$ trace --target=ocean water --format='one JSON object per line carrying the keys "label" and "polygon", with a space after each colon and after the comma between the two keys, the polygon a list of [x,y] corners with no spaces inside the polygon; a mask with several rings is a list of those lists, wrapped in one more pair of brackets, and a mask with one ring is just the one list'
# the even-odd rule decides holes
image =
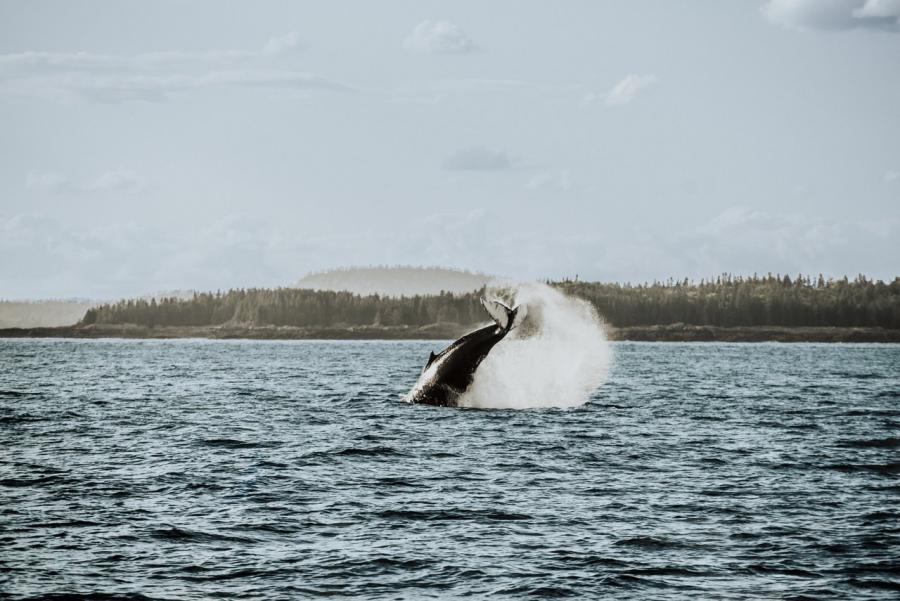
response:
{"label": "ocean water", "polygon": [[900,595],[900,345],[614,343],[610,377],[582,408],[515,410],[454,409],[407,405],[401,401],[436,342],[332,342],[0,340],[0,597],[12,598],[284,599],[320,597],[380,599],[526,598],[715,599],[897,599]]}

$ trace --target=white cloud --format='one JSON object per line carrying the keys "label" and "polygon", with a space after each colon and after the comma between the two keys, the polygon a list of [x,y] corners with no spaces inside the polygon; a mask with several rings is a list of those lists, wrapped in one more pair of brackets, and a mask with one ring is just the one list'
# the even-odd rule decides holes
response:
{"label": "white cloud", "polygon": [[32,191],[55,194],[76,193],[108,193],[135,194],[145,190],[149,182],[146,178],[128,169],[117,169],[105,172],[92,179],[77,181],[63,174],[55,172],[45,172],[31,171],[26,175],[25,188]]}
{"label": "white cloud", "polygon": [[855,12],[855,16],[862,17],[891,17],[895,19],[900,18],[900,0],[866,0],[865,5],[860,9]]}
{"label": "white cloud", "polygon": [[47,70],[72,71],[148,70],[157,68],[184,65],[200,66],[207,64],[221,65],[225,63],[233,63],[257,59],[264,59],[283,54],[300,47],[299,35],[294,32],[270,38],[260,50],[213,50],[197,52],[171,51],[142,53],[134,55],[111,55],[80,51],[72,52],[40,52],[32,51],[0,55],[0,73],[8,72],[15,68],[24,68],[32,71],[40,69]]}
{"label": "white cloud", "polygon": [[407,37],[404,41],[404,47],[409,51],[432,54],[463,54],[475,52],[479,49],[477,44],[458,26],[451,22],[443,20],[427,20],[419,23]]}
{"label": "white cloud", "polygon": [[739,273],[768,272],[816,274],[820,272],[835,275],[877,272],[878,276],[893,277],[891,264],[882,259],[886,256],[895,256],[900,250],[900,220],[887,220],[880,223],[865,222],[834,222],[811,215],[765,212],[742,207],[732,207],[698,227],[675,233],[660,240],[660,245],[668,256],[668,272],[680,272],[693,278],[727,271]]}
{"label": "white cloud", "polygon": [[65,297],[68,291],[78,291],[92,298],[113,298],[169,289],[210,289],[257,285],[282,285],[298,277],[304,267],[317,264],[326,251],[296,237],[252,216],[229,216],[196,229],[177,231],[126,222],[77,227],[52,217],[37,215],[18,215],[0,222],[0,256],[16,257],[15,261],[0,261],[0,288],[19,297]]}
{"label": "white cloud", "polygon": [[645,75],[630,74],[616,84],[606,96],[606,104],[610,106],[620,106],[631,102],[640,92],[657,83],[658,79],[655,75],[651,74]]}
{"label": "white cloud", "polygon": [[302,47],[299,36],[296,32],[290,32],[284,35],[272,37],[268,41],[264,46],[262,50],[262,54],[275,55],[299,49]]}
{"label": "white cloud", "polygon": [[723,272],[742,274],[774,272],[837,275],[864,273],[887,280],[897,275],[894,258],[900,254],[900,219],[882,219],[876,222],[832,222],[812,215],[782,214],[732,207],[698,226],[679,230],[649,230],[624,227],[607,235],[580,236],[567,234],[537,236],[511,228],[496,228],[505,216],[482,210],[435,215],[406,223],[408,235],[398,237],[390,232],[351,233],[325,238],[301,236],[292,228],[246,215],[231,215],[197,228],[154,228],[128,222],[75,227],[58,219],[36,215],[22,215],[0,220],[0,255],[16,259],[0,262],[0,289],[20,297],[81,296],[107,298],[171,289],[212,289],[255,285],[268,286],[288,284],[307,271],[353,264],[414,264],[451,266],[522,279],[553,278],[580,274],[582,278],[635,282],[674,277],[713,277]]}
{"label": "white cloud", "polygon": [[587,108],[591,106],[596,103],[599,99],[603,99],[603,95],[593,92],[589,92],[582,96],[580,103],[581,108]]}
{"label": "white cloud", "polygon": [[734,206],[698,226],[682,229],[643,230],[624,227],[614,233],[589,236],[524,234],[512,229],[497,230],[494,226],[502,217],[487,211],[437,215],[409,229],[411,235],[400,240],[382,243],[376,254],[370,255],[373,262],[409,263],[409,256],[424,264],[451,265],[512,278],[553,278],[580,274],[582,278],[638,282],[672,277],[709,278],[725,272],[745,274],[774,272],[837,275],[864,273],[880,278],[891,279],[897,275],[895,262],[889,259],[900,254],[900,220],[834,222],[811,215],[772,213]]}
{"label": "white cloud", "polygon": [[164,75],[85,73],[71,73],[18,80],[11,86],[4,86],[9,93],[45,97],[56,100],[69,101],[81,98],[102,103],[117,103],[134,101],[155,102],[165,102],[177,94],[204,89],[230,87],[291,89],[304,90],[351,91],[351,87],[311,73],[288,71],[243,70],[239,71],[218,71],[195,75],[182,74]]}
{"label": "white cloud", "polygon": [[67,190],[71,188],[71,183],[68,177],[62,174],[54,172],[42,172],[32,171],[27,174],[25,185],[26,189],[41,192],[59,193]]}
{"label": "white cloud", "polygon": [[453,171],[497,171],[511,168],[516,163],[515,159],[504,151],[483,146],[473,146],[455,151],[444,160],[443,164],[444,168]]}
{"label": "white cloud", "polygon": [[570,170],[566,169],[556,171],[550,170],[540,172],[534,175],[525,185],[526,189],[534,191],[565,192],[570,192],[575,189],[575,185]]}
{"label": "white cloud", "polygon": [[886,183],[892,183],[900,180],[900,171],[892,170],[887,170],[884,175],[883,178]]}
{"label": "white cloud", "polygon": [[769,0],[762,8],[764,15],[772,22],[786,28],[806,31],[811,30],[828,30],[875,29],[889,31],[900,31],[900,0]]}
{"label": "white cloud", "polygon": [[126,56],[95,54],[82,52],[62,53],[30,52],[0,55],[0,94],[43,97],[63,101],[85,99],[105,103],[137,101],[160,102],[170,99],[174,94],[195,90],[220,87],[279,88],[313,90],[348,91],[350,87],[313,73],[271,67],[277,58],[300,46],[297,34],[291,33],[270,39],[259,51],[217,50],[202,52],[157,52]]}
{"label": "white cloud", "polygon": [[145,187],[147,183],[146,179],[130,170],[116,170],[106,172],[94,180],[87,183],[85,186],[85,191],[118,192],[130,194],[139,192]]}

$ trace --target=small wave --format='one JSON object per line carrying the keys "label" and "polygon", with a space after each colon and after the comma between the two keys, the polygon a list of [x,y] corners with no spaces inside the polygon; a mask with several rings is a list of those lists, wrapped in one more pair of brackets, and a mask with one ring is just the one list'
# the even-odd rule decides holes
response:
{"label": "small wave", "polygon": [[892,437],[876,439],[848,439],[837,442],[839,446],[855,448],[895,448],[900,447],[900,438]]}
{"label": "small wave", "polygon": [[723,416],[709,415],[694,415],[689,418],[694,421],[709,421],[718,422],[727,421],[728,418]]}
{"label": "small wave", "polygon": [[15,424],[35,422],[48,421],[49,418],[42,416],[34,415],[25,413],[25,414],[14,415],[0,416],[0,424],[14,425]]}
{"label": "small wave", "polygon": [[660,567],[654,567],[640,568],[628,570],[627,574],[641,576],[667,576],[690,577],[707,577],[715,574],[709,571],[676,566],[662,566]]}
{"label": "small wave", "polygon": [[381,486],[392,487],[419,488],[421,485],[415,483],[403,478],[397,477],[382,477],[375,480],[376,484]]}
{"label": "small wave", "polygon": [[214,448],[243,449],[266,448],[278,445],[280,443],[264,442],[249,442],[236,439],[222,438],[215,438],[213,439],[205,439],[198,442],[199,445]]}
{"label": "small wave", "polygon": [[797,567],[786,566],[779,564],[754,564],[748,566],[748,570],[756,574],[775,574],[799,577],[804,578],[822,578],[821,573]]}
{"label": "small wave", "polygon": [[392,569],[411,570],[420,569],[432,566],[435,562],[431,560],[416,558],[418,559],[399,559],[388,557],[379,557],[371,559],[363,560],[353,562],[357,565],[369,565],[385,569]]}
{"label": "small wave", "polygon": [[845,568],[847,572],[860,574],[867,573],[896,574],[900,574],[900,562],[896,561],[881,561],[883,562],[862,563]]}
{"label": "small wave", "polygon": [[41,522],[28,524],[27,527],[36,529],[45,528],[49,529],[58,528],[74,528],[100,526],[111,526],[108,524],[86,520],[68,520],[70,521],[48,522]]}
{"label": "small wave", "polygon": [[894,511],[877,511],[866,514],[863,518],[866,522],[895,521],[900,515]]}
{"label": "small wave", "polygon": [[517,585],[493,591],[491,596],[524,596],[542,598],[564,598],[580,596],[580,593],[576,590],[568,587],[540,585],[535,586],[521,585]]}
{"label": "small wave", "polygon": [[892,580],[870,579],[849,579],[848,583],[858,588],[886,590],[893,591],[900,591],[900,582]]}
{"label": "small wave", "polygon": [[0,390],[0,397],[9,397],[16,398],[28,396],[32,393],[22,391],[8,390]]}
{"label": "small wave", "polygon": [[893,462],[881,464],[834,464],[825,466],[825,468],[838,471],[851,473],[860,472],[869,472],[881,474],[895,474],[900,473],[900,462]]}
{"label": "small wave", "polygon": [[243,524],[232,529],[234,530],[252,532],[261,532],[275,534],[291,534],[295,533],[299,530],[299,526],[287,526],[283,524],[263,523],[256,524]]}
{"label": "small wave", "polygon": [[66,480],[59,475],[50,475],[36,478],[10,478],[0,479],[0,486],[15,488],[41,485],[51,483],[58,483]]}
{"label": "small wave", "polygon": [[248,543],[255,542],[253,539],[245,537],[225,535],[214,533],[192,530],[170,526],[171,527],[153,530],[150,534],[151,537],[161,540],[176,542],[205,542],[224,541]]}
{"label": "small wave", "polygon": [[604,578],[604,584],[621,588],[628,589],[649,587],[658,588],[664,588],[669,586],[658,580],[655,580],[631,574],[618,574]]}
{"label": "small wave", "polygon": [[393,520],[432,521],[479,520],[504,521],[517,521],[530,520],[531,516],[516,513],[488,510],[443,509],[441,510],[386,510],[375,513],[376,517]]}
{"label": "small wave", "polygon": [[619,540],[612,544],[616,546],[626,546],[652,549],[683,548],[690,545],[660,537],[648,536],[638,536]]}
{"label": "small wave", "polygon": [[841,414],[841,416],[852,417],[900,417],[900,409],[852,409]]}
{"label": "small wave", "polygon": [[339,456],[401,456],[405,454],[392,447],[383,446],[365,448],[351,447],[343,449],[333,454]]}
{"label": "small wave", "polygon": [[[244,568],[225,572],[206,575],[190,576],[186,576],[185,580],[196,582],[210,582],[239,579],[244,578],[268,578],[294,571],[285,568],[268,570],[255,568]],[[199,568],[195,573],[202,573],[208,571],[199,566],[190,566]]]}
{"label": "small wave", "polygon": [[617,559],[602,556],[594,554],[588,554],[566,549],[558,549],[552,551],[552,555],[567,563],[573,562],[585,565],[600,565],[608,567],[623,567],[628,565],[627,562]]}
{"label": "small wave", "polygon": [[122,594],[97,592],[83,593],[75,593],[68,592],[64,593],[47,593],[22,599],[22,601],[159,601],[159,598],[149,597],[139,593]]}
{"label": "small wave", "polygon": [[862,372],[840,371],[835,371],[833,374],[842,378],[862,380],[875,379],[881,379],[885,378],[884,374],[872,372]]}

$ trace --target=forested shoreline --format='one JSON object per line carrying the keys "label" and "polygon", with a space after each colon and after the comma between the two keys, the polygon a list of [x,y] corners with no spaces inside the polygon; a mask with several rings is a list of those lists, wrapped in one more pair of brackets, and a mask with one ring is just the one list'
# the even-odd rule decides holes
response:
{"label": "forested shoreline", "polygon": [[[565,280],[548,284],[591,303],[606,322],[616,328],[677,325],[723,328],[749,327],[810,328],[871,328],[900,329],[900,276],[889,283],[864,277],[833,279],[773,275],[745,277],[726,275],[707,281],[673,280],[636,285]],[[131,325],[146,327],[213,327],[217,326],[319,328],[401,327],[420,328],[437,324],[472,325],[486,320],[479,302],[484,290],[463,294],[444,293],[424,296],[393,297],[291,288],[269,289],[237,289],[224,292],[197,293],[190,299],[131,299],[89,309],[78,326]]]}

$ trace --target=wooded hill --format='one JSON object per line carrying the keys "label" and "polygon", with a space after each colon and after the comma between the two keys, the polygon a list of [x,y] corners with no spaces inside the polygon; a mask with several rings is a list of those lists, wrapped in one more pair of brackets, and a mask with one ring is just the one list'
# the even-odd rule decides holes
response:
{"label": "wooded hill", "polygon": [[[900,329],[900,276],[888,283],[859,276],[855,280],[781,276],[775,275],[744,277],[725,274],[713,280],[698,282],[672,280],[639,285],[572,281],[548,282],[567,293],[590,301],[606,321],[616,327],[664,325],[679,323],[704,326],[869,327]],[[225,292],[198,293],[189,299],[137,299],[108,304],[88,310],[80,324],[134,324],[148,327],[165,326],[204,326],[231,325],[312,327],[391,326],[423,326],[440,323],[473,324],[487,321],[479,301],[484,289],[463,294],[444,293],[424,296],[393,297],[289,288],[270,289],[238,289]]]}

